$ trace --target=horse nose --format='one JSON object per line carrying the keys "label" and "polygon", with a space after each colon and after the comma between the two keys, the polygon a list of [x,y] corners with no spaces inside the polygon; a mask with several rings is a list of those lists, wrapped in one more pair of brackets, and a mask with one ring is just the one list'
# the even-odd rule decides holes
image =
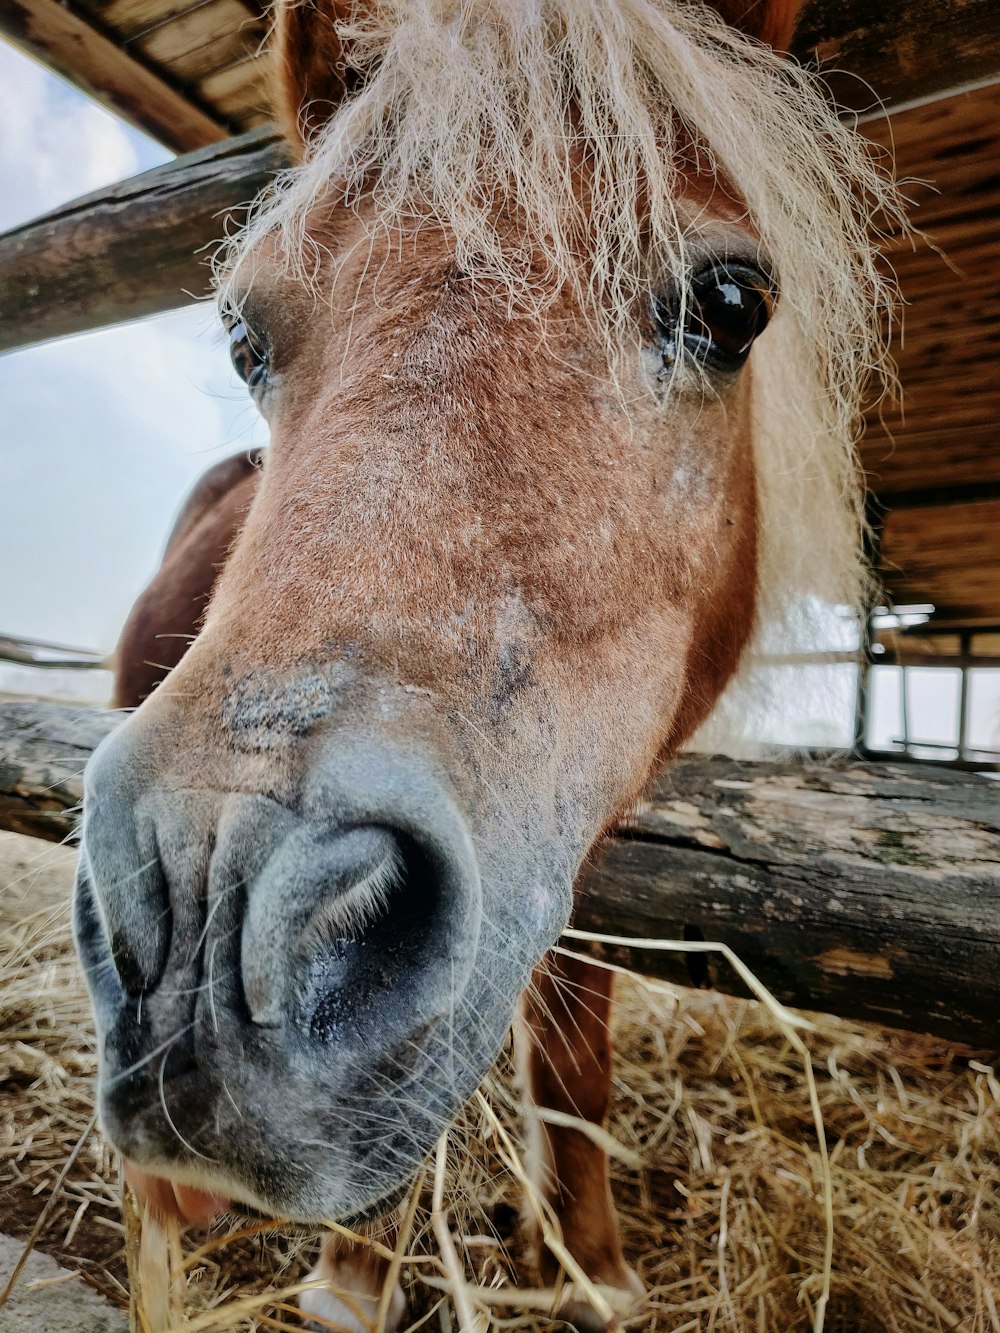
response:
{"label": "horse nose", "polygon": [[334,1039],[346,1014],[350,1036],[357,1036],[370,1009],[385,1021],[395,1015],[408,1028],[439,1016],[430,997],[443,991],[439,983],[419,984],[441,970],[460,988],[475,952],[481,913],[478,867],[469,835],[445,784],[422,762],[381,751],[364,738],[327,747],[307,770],[294,810],[263,796],[192,789],[143,771],[142,745],[129,744],[128,723],[95,754],[88,769],[76,917],[78,938],[96,997],[116,980],[131,998],[199,982],[206,967],[212,976],[212,999],[260,1030],[296,1023],[322,1040]]}
{"label": "horse nose", "polygon": [[419,1031],[449,1012],[455,992],[463,988],[472,968],[481,921],[481,890],[478,868],[469,833],[442,780],[428,764],[344,734],[320,752],[305,779],[295,827],[280,842],[248,889],[241,941],[240,971],[249,1019],[260,1029],[293,1025],[321,1043],[378,1041],[378,1033]]}
{"label": "horse nose", "polygon": [[119,983],[127,994],[134,997],[154,989],[165,969],[171,932],[168,891],[157,843],[155,822],[137,808],[141,798],[136,789],[134,769],[128,762],[121,730],[110,735],[91,759],[85,774],[85,798],[77,898],[86,897],[90,916],[98,918]]}
{"label": "horse nose", "polygon": [[[112,1143],[140,1170],[190,1183],[265,1211],[305,1218],[352,1213],[390,1196],[436,1137],[467,1064],[468,1033],[454,1022],[471,993],[482,995],[477,961],[483,917],[478,859],[451,780],[433,761],[431,747],[417,741],[391,746],[372,732],[320,734],[295,750],[296,776],[278,799],[231,784],[225,791],[196,786],[188,753],[179,745],[155,766],[154,732],[135,727],[142,710],[109,749],[96,755],[88,776],[84,847],[75,907],[76,936],[95,1010],[100,1056],[99,1101],[102,1124]],[[375,1147],[354,1131],[356,1108],[368,1108],[388,1128]],[[493,1013],[477,999],[480,1028],[499,1043]],[[403,1111],[396,1092],[403,1085],[421,1090],[412,1110]]]}

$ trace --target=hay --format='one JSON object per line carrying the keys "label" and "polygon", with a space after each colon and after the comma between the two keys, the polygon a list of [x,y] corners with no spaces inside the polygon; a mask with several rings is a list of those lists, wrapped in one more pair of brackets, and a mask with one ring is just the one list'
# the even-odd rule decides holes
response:
{"label": "hay", "polygon": [[[626,1250],[651,1292],[650,1304],[626,1326],[658,1333],[709,1330],[730,1333],[793,1333],[813,1327],[824,1290],[823,1171],[801,1054],[764,1005],[678,990],[627,976],[619,988],[612,1167]],[[974,1333],[1000,1330],[1000,1082],[989,1062],[941,1042],[818,1018],[803,1037],[811,1056],[825,1141],[834,1226],[830,1298],[824,1316],[828,1333],[954,1329]],[[6,835],[0,837],[0,1211],[7,1229],[25,1237],[48,1205],[38,1244],[127,1307],[127,1278],[117,1162],[89,1126],[95,1060],[88,1011],[70,945],[65,904],[70,879],[67,854]],[[536,1331],[563,1327],[545,1315],[554,1293],[540,1290],[518,1223],[520,1131],[509,1069],[501,1067],[485,1098],[476,1098],[448,1137],[449,1182],[433,1161],[410,1201],[396,1261],[410,1300],[412,1328],[495,1333],[502,1328]],[[183,1286],[159,1295],[168,1308],[183,1296],[187,1333],[300,1328],[293,1301],[315,1256],[315,1238],[260,1224],[186,1237]],[[51,1191],[81,1135],[84,1144],[55,1199]]]}

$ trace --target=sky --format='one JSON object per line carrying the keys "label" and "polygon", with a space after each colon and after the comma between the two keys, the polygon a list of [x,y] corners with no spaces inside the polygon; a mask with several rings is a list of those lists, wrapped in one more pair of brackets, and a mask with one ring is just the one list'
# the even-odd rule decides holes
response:
{"label": "sky", "polygon": [[[133,599],[155,571],[170,523],[186,491],[201,472],[224,455],[266,440],[266,430],[232,369],[211,305],[198,305],[129,325],[61,340],[0,357],[0,633],[110,651]],[[0,230],[5,230],[71,199],[169,160],[171,154],[5,43],[0,42],[0,80],[5,111],[0,120]]]}

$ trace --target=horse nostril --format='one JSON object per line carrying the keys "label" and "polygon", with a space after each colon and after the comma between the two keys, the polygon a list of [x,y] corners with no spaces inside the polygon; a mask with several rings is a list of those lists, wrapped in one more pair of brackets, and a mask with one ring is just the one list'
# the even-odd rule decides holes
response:
{"label": "horse nostril", "polygon": [[389,831],[375,826],[364,826],[333,834],[306,826],[298,828],[283,841],[250,891],[241,949],[241,966],[246,1000],[252,1021],[262,1027],[280,1027],[288,1018],[296,971],[362,933],[382,912],[402,869],[398,843]]}
{"label": "horse nostril", "polygon": [[241,967],[246,1003],[252,1021],[259,1027],[280,1027],[293,1023],[316,1040],[331,1041],[349,1033],[356,1038],[369,1022],[387,1023],[392,1012],[407,1031],[437,1014],[422,1014],[421,985],[436,958],[453,950],[451,914],[444,900],[448,873],[435,856],[402,831],[372,824],[337,833],[300,827],[281,844],[250,891],[241,946]]}
{"label": "horse nostril", "polygon": [[[320,929],[311,936],[314,947],[309,950],[304,1014],[311,1036],[326,1043],[342,1038],[346,1024],[356,1030],[376,1014],[384,1024],[390,1010],[399,1010],[397,1019],[388,1024],[390,1030],[410,1033],[419,1007],[418,982],[447,932],[440,874],[431,857],[410,838],[398,834],[393,879],[373,902],[368,912],[353,919],[336,914],[319,923]],[[428,1019],[419,1030],[422,1039],[433,1025]]]}
{"label": "horse nostril", "polygon": [[163,971],[166,955],[165,936],[160,948],[145,954],[137,947],[133,947],[133,942],[123,931],[115,931],[110,934],[110,947],[115,968],[123,988],[128,995],[135,998],[152,990],[156,985]]}

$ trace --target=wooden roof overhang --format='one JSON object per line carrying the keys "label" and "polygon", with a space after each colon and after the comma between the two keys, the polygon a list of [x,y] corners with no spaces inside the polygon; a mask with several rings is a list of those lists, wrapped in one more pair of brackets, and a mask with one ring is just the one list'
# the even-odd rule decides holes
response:
{"label": "wooden roof overhang", "polygon": [[[269,54],[266,48],[268,0],[0,0],[0,33],[177,152],[193,150],[266,123],[270,119]],[[864,111],[879,103],[891,106],[997,76],[1000,38],[996,0],[808,0],[796,45],[797,56],[827,69],[835,97],[844,107]]]}
{"label": "wooden roof overhang", "polygon": [[[897,238],[889,247],[907,306],[895,349],[903,397],[870,410],[861,454],[874,498],[872,511],[887,598],[897,603],[932,603],[936,621],[963,626],[1000,624],[1000,374],[1000,0],[810,0],[796,47],[798,57],[821,65],[840,105],[862,115],[865,133],[892,150],[923,238]],[[265,3],[244,0],[0,0],[0,32],[175,150],[195,150],[177,162],[71,204],[0,238],[0,350],[176,307],[207,288],[205,247],[222,234],[227,214],[240,209],[286,160],[271,123]]]}
{"label": "wooden roof overhang", "polygon": [[878,530],[882,575],[889,594],[897,604],[933,604],[935,623],[965,626],[1000,622],[1000,84],[992,84],[897,112],[888,120],[870,122],[865,131],[894,150],[920,235],[899,239],[888,248],[906,302],[894,348],[902,393],[870,409],[860,452],[875,499],[871,517]]}

